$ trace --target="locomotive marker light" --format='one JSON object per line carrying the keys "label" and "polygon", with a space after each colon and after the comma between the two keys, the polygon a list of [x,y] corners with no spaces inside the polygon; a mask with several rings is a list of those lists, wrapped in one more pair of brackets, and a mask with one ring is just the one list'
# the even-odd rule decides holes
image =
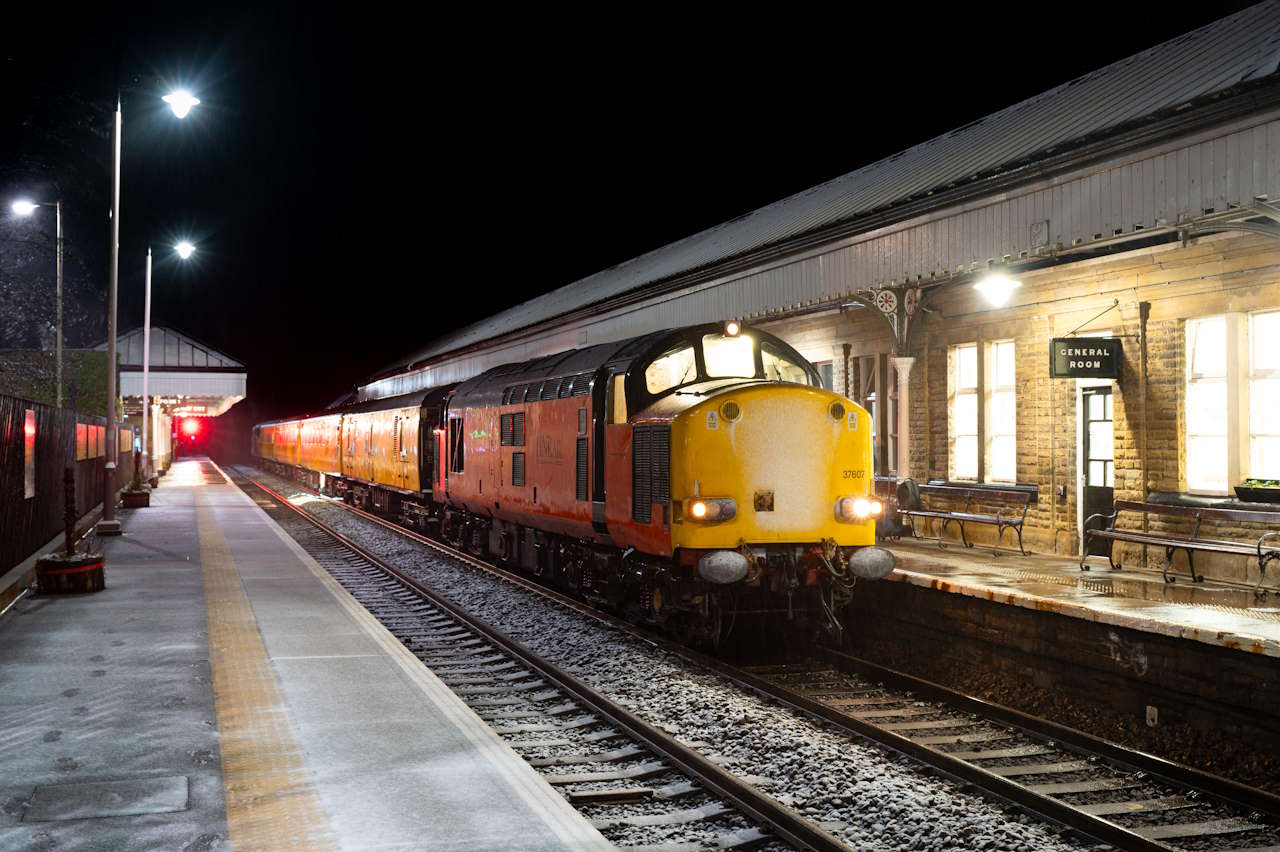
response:
{"label": "locomotive marker light", "polygon": [[690,504],[690,514],[692,521],[719,522],[731,520],[736,516],[736,501],[731,498],[705,498],[696,500]]}
{"label": "locomotive marker light", "polygon": [[740,330],[740,325],[735,321],[729,321],[725,326],[725,332],[727,336],[735,336],[739,334]]}
{"label": "locomotive marker light", "polygon": [[978,291],[992,307],[1001,307],[1007,304],[1014,290],[1021,286],[1020,282],[1002,273],[994,272],[987,275],[973,286]]}
{"label": "locomotive marker light", "polygon": [[63,231],[60,199],[52,204],[46,202],[37,203],[27,199],[19,199],[12,203],[11,210],[20,217],[30,216],[40,206],[55,207],[56,231],[56,316],[55,322],[56,332],[56,407],[61,408],[63,403],[63,334],[62,301],[63,279]]}
{"label": "locomotive marker light", "polygon": [[861,497],[844,496],[838,499],[835,506],[835,516],[838,521],[849,523],[866,520],[873,517],[877,517],[883,512],[883,506],[880,501]]}

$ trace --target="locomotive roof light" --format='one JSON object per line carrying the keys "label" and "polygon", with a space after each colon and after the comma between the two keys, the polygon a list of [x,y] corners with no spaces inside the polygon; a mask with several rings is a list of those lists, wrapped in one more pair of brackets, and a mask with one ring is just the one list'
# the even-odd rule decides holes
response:
{"label": "locomotive roof light", "polygon": [[731,320],[732,321],[727,322],[724,329],[727,336],[735,336],[739,334],[741,328],[739,323]]}
{"label": "locomotive roof light", "polygon": [[1002,307],[1007,304],[1014,290],[1021,286],[1020,282],[998,271],[994,271],[985,276],[974,285],[974,289],[978,291],[992,307]]}

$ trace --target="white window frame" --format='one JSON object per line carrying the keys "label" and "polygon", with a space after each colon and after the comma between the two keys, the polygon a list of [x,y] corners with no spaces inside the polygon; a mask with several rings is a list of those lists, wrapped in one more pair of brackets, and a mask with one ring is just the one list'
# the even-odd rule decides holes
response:
{"label": "white window frame", "polygon": [[1271,424],[1265,424],[1263,429],[1256,428],[1252,416],[1256,381],[1280,379],[1280,368],[1264,369],[1256,365],[1256,351],[1253,343],[1259,338],[1255,332],[1256,318],[1261,315],[1280,315],[1280,310],[1254,311],[1249,316],[1248,330],[1249,334],[1248,361],[1249,368],[1248,379],[1248,393],[1244,395],[1243,403],[1249,406],[1248,419],[1242,422],[1248,423],[1248,444],[1246,448],[1249,478],[1280,479],[1280,471],[1269,471],[1259,469],[1255,462],[1254,445],[1258,437],[1280,438],[1280,420]]}
{"label": "white window frame", "polygon": [[[982,474],[981,441],[982,424],[981,403],[982,368],[980,343],[974,342],[952,345],[949,350],[948,379],[949,390],[948,409],[948,421],[950,442],[948,457],[948,480],[978,482]],[[958,456],[956,449],[960,439],[969,437],[974,439],[975,455],[973,475],[962,475],[957,466]],[[973,408],[975,414],[972,432],[961,432],[956,413],[960,398],[972,396],[974,401]],[[974,386],[961,386],[961,351],[973,349],[976,363]]]}
{"label": "white window frame", "polygon": [[[1017,439],[1016,356],[1016,345],[1013,339],[986,342],[985,406],[984,429],[984,482],[1017,483]],[[993,473],[993,460],[995,455],[992,449],[997,437],[1006,437],[1012,440],[1014,457],[1012,476],[1008,478],[997,478]],[[998,366],[995,347],[1008,345],[1013,366],[1013,381],[1007,385],[998,385]],[[1006,425],[997,422],[995,415],[995,396],[1002,393],[1009,393],[1013,399],[1010,409],[1014,420]]]}
{"label": "white window frame", "polygon": [[[1222,381],[1225,388],[1226,409],[1224,413],[1226,458],[1221,460],[1225,467],[1225,478],[1221,489],[1210,483],[1190,481],[1190,463],[1184,459],[1182,479],[1186,493],[1210,496],[1234,496],[1234,486],[1246,479],[1250,462],[1248,373],[1250,361],[1249,331],[1251,323],[1247,314],[1235,312],[1190,318],[1185,321],[1185,364],[1183,408],[1185,450],[1190,453],[1191,439],[1198,436],[1215,437],[1220,433],[1192,433],[1187,407],[1193,385],[1200,382]],[[1194,374],[1194,334],[1198,324],[1217,320],[1224,322],[1224,375],[1220,377]]]}

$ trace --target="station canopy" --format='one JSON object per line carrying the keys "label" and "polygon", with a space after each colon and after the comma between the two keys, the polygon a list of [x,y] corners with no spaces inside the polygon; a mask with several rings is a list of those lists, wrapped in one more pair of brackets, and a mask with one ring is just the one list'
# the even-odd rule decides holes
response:
{"label": "station canopy", "polygon": [[[246,396],[247,369],[238,360],[173,329],[153,325],[151,329],[148,392],[156,404],[160,404],[173,416],[218,416]],[[127,412],[140,411],[142,393],[144,336],[142,327],[135,327],[117,336],[117,351],[120,369],[120,391]],[[104,342],[93,348],[99,351],[107,350]]]}

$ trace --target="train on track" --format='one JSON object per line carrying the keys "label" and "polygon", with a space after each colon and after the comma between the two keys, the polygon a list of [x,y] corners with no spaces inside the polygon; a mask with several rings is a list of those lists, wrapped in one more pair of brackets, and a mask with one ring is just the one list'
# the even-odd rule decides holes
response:
{"label": "train on track", "polygon": [[873,545],[881,504],[872,494],[871,418],[857,403],[822,388],[817,369],[790,346],[768,333],[731,323],[668,330],[493,368],[465,382],[349,405],[312,416],[261,423],[253,429],[253,453],[264,467],[417,530],[640,620],[661,626],[684,642],[714,645],[746,620],[839,632],[839,616],[858,578],[878,579],[893,570],[893,555]]}

